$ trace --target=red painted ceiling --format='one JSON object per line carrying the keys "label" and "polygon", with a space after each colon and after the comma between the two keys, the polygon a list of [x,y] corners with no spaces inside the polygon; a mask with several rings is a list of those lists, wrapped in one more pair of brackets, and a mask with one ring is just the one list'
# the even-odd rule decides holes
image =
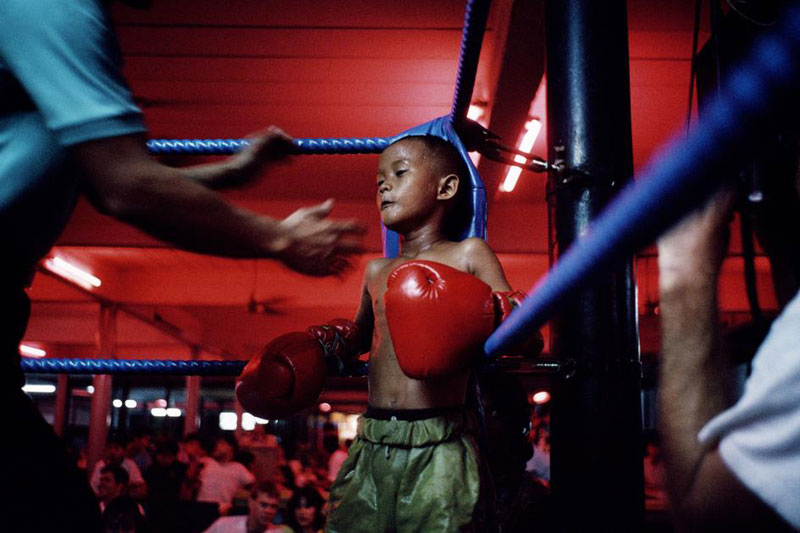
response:
{"label": "red painted ceiling", "polygon": [[[147,12],[116,5],[113,12],[126,62],[125,73],[142,108],[153,138],[238,138],[274,122],[296,137],[388,136],[450,111],[464,12],[464,1],[425,1],[345,0],[328,2],[241,0],[173,0],[158,2]],[[104,282],[96,294],[129,310],[119,315],[118,347],[120,355],[143,354],[152,357],[182,357],[190,354],[186,339],[207,349],[206,356],[246,357],[275,335],[335,316],[354,315],[363,263],[380,251],[379,219],[373,203],[376,156],[298,156],[287,166],[277,167],[243,190],[226,193],[230,201],[273,216],[285,216],[298,207],[333,197],[338,202],[333,216],[356,216],[371,228],[365,241],[370,252],[343,280],[315,280],[293,274],[273,262],[217,259],[181,252],[97,213],[88,203],[82,202],[54,251],[95,272]],[[629,0],[631,100],[635,166],[642,166],[660,143],[684,123],[687,106],[694,0]],[[504,167],[483,161],[480,168],[491,192],[489,238],[515,286],[528,288],[547,270],[547,225],[543,175],[525,172],[515,193],[494,194]],[[95,298],[41,273],[32,287],[33,315],[26,339],[46,346],[53,356],[93,354],[99,309]],[[473,100],[486,103],[489,116],[497,103],[494,97],[506,50],[527,43],[507,40],[512,0],[496,0],[491,13]],[[657,299],[657,274],[652,251],[637,259],[640,309],[644,314]],[[733,258],[726,264],[723,306],[731,312],[746,310],[740,260]],[[768,264],[758,262],[760,286],[767,308],[776,306],[768,282]],[[655,324],[643,319],[643,341],[647,350],[657,345]],[[546,155],[544,134],[537,141],[533,152]],[[247,309],[250,299],[264,303],[256,313]],[[196,158],[173,158],[170,163],[198,163]],[[528,87],[526,106],[538,88]]]}

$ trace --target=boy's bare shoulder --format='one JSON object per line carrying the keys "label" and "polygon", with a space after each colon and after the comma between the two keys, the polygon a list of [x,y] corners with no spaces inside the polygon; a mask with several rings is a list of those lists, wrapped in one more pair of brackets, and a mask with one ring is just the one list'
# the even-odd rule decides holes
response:
{"label": "boy's bare shoulder", "polygon": [[365,279],[368,281],[375,278],[379,273],[387,268],[394,260],[394,258],[379,257],[381,258],[371,259],[366,266],[365,271]]}
{"label": "boy's bare shoulder", "polygon": [[458,243],[459,252],[467,257],[476,258],[480,258],[489,255],[494,258],[495,254],[486,241],[477,237],[470,237]]}

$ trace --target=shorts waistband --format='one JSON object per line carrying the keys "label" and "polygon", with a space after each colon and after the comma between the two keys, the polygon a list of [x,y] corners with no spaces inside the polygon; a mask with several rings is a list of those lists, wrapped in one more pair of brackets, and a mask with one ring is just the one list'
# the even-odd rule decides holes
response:
{"label": "shorts waistband", "polygon": [[439,407],[416,409],[391,409],[374,407],[368,405],[363,417],[378,420],[392,420],[415,421],[433,418],[465,410],[465,406],[461,405],[444,407]]}

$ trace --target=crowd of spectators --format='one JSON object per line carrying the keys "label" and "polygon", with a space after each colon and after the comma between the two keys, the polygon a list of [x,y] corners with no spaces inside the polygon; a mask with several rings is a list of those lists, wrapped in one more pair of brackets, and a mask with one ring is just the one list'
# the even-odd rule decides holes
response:
{"label": "crowd of spectators", "polygon": [[200,433],[187,434],[180,442],[162,435],[154,435],[149,429],[137,430],[127,439],[114,435],[108,439],[104,456],[86,472],[95,492],[107,531],[192,533],[261,532],[273,533],[318,532],[324,528],[329,487],[346,455],[350,440],[340,442],[336,434],[326,434],[323,447],[298,442],[285,451],[274,435],[266,434],[260,426],[257,432],[245,432],[239,440],[231,433],[208,435]]}
{"label": "crowd of spectators", "polygon": [[[236,438],[235,433],[187,434],[180,442],[147,430],[134,431],[130,439],[108,438],[105,456],[92,467],[89,475],[107,531],[199,533],[262,532],[271,533],[316,533],[324,529],[330,486],[347,454],[351,440],[340,439],[335,427],[329,424],[321,439],[314,443],[287,441],[285,447],[261,426]],[[487,466],[491,471],[494,493],[486,510],[505,531],[512,531],[533,519],[546,531],[550,517],[549,458],[550,441],[549,414],[546,409],[531,411],[525,392],[516,380],[506,377],[487,380],[481,384],[481,399],[487,428]],[[644,455],[647,497],[666,503],[657,434],[648,434]]]}

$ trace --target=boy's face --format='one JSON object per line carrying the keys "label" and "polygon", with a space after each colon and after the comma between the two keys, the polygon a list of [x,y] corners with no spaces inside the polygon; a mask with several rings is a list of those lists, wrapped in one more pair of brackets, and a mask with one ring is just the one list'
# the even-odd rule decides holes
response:
{"label": "boy's face", "polygon": [[396,142],[383,151],[380,157],[377,178],[377,195],[376,199],[382,221],[387,228],[400,232],[416,228],[436,209],[439,189],[440,174],[431,158],[426,156],[425,144],[413,139],[407,139]]}

